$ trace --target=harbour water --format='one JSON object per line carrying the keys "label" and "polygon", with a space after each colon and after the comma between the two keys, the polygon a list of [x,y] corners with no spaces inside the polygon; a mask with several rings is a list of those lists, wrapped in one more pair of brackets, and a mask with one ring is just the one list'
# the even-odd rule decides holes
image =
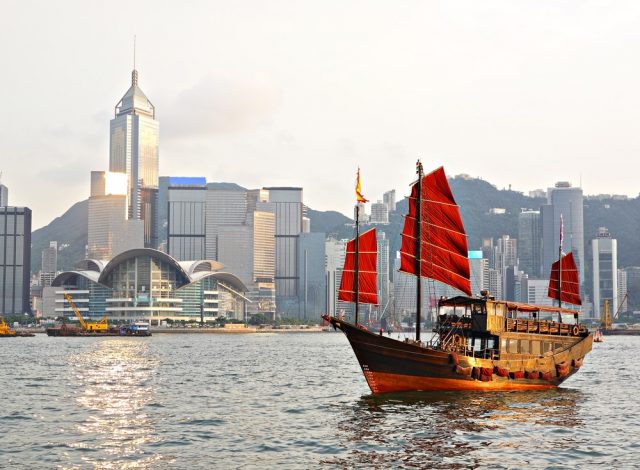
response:
{"label": "harbour water", "polygon": [[595,344],[581,371],[566,382],[561,389],[541,392],[414,394],[372,398],[345,337],[339,333],[237,335],[156,335],[150,338],[49,338],[44,336],[0,340],[0,468],[292,468],[603,468],[630,468],[640,466],[640,401],[637,394],[639,381],[634,359],[640,356],[640,337],[606,337],[605,343]]}

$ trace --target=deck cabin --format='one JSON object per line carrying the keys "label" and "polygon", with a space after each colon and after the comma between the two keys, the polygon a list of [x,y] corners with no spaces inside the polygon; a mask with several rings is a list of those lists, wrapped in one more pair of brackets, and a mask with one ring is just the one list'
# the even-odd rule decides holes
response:
{"label": "deck cabin", "polygon": [[[573,345],[583,337],[588,335],[588,329],[578,322],[578,315],[577,311],[556,307],[540,306],[493,299],[489,296],[475,297],[458,296],[450,298],[441,298],[438,304],[438,319],[434,329],[441,349],[458,353],[468,356],[489,359],[507,359],[538,358],[555,354]],[[549,315],[558,319],[542,319],[541,315]],[[574,321],[570,323],[562,321],[570,317]]]}

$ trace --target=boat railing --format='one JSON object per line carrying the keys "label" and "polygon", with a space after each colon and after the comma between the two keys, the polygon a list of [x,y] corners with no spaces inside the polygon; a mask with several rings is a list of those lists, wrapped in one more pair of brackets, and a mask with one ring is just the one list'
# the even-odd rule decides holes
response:
{"label": "boat railing", "polygon": [[563,323],[548,320],[528,319],[519,319],[507,318],[505,321],[505,330],[509,332],[537,333],[544,334],[568,336],[574,335],[575,331],[574,327],[577,326],[579,334],[586,332],[586,328],[582,325]]}

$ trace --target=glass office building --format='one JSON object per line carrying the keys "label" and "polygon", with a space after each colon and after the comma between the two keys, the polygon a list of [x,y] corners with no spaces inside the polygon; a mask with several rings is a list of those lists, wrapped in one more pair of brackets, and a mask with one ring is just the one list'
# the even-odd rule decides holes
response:
{"label": "glass office building", "polygon": [[133,69],[131,86],[115,107],[115,116],[110,123],[110,160],[109,171],[127,173],[128,218],[144,221],[144,239],[145,247],[157,247],[157,194],[159,181],[159,124],[155,117],[155,107],[138,86],[138,71]]}

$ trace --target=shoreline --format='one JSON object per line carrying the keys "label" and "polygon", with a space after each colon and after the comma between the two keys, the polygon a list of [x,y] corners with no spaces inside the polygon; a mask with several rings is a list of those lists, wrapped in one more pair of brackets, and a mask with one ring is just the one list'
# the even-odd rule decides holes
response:
{"label": "shoreline", "polygon": [[[314,333],[325,332],[329,330],[320,327],[296,328],[279,329],[271,328],[257,328],[253,327],[241,328],[179,328],[152,328],[148,329],[153,335],[158,334],[160,335],[165,334],[250,334],[273,333],[279,334],[296,333]],[[46,334],[45,328],[30,328],[19,331],[37,334]]]}

